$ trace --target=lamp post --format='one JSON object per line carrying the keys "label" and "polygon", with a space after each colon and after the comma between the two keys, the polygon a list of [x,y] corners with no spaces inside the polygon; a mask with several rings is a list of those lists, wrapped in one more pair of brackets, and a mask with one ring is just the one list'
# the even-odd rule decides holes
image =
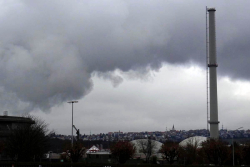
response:
{"label": "lamp post", "polygon": [[[234,158],[234,145],[233,134],[232,136],[232,140],[233,152],[233,167],[235,165]],[[240,129],[244,127],[239,127],[241,128],[237,128],[235,131]]]}
{"label": "lamp post", "polygon": [[78,103],[78,101],[70,101],[67,103],[72,103],[72,127],[71,125],[72,129],[72,135],[71,138],[72,136],[71,142],[72,148],[73,146],[73,105],[74,103]]}

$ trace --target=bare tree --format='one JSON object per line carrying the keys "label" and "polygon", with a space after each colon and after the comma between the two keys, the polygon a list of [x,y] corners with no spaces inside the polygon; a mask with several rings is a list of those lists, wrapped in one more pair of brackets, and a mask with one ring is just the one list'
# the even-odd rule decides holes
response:
{"label": "bare tree", "polygon": [[48,134],[49,134],[48,126],[43,120],[33,117],[29,116],[30,119],[34,121],[34,124],[30,125],[25,125],[17,127],[14,129],[12,129],[11,134],[8,138],[5,144],[7,153],[8,154],[10,158],[16,159],[18,161],[34,161],[35,159],[39,159],[43,157],[44,154],[47,150],[49,146]]}
{"label": "bare tree", "polygon": [[[87,151],[85,147],[83,147],[83,145],[81,143],[77,142],[73,144],[73,148],[71,145],[71,142],[69,146],[68,144],[68,149],[66,151],[67,154],[65,155],[68,156],[72,161],[73,162],[78,162],[83,156],[86,152]],[[67,158],[66,156],[65,159]]]}
{"label": "bare tree", "polygon": [[242,154],[245,165],[250,165],[250,158],[249,160],[250,154],[250,143],[246,143],[248,144],[244,145],[243,150],[243,154]]}
{"label": "bare tree", "polygon": [[122,164],[124,163],[131,158],[132,158],[136,150],[135,146],[131,143],[127,141],[119,141],[110,148],[112,149],[110,149],[113,156],[118,162]]}
{"label": "bare tree", "polygon": [[179,161],[182,161],[185,165],[196,164],[199,159],[198,157],[198,153],[199,141],[200,143],[199,139],[194,138],[190,138],[187,142],[186,145],[183,146],[183,145],[179,147],[179,153],[180,153],[179,157]]}
{"label": "bare tree", "polygon": [[162,154],[162,158],[167,160],[170,163],[168,164],[172,164],[176,161],[178,161],[179,155],[179,147],[178,143],[177,143],[170,141],[166,141],[168,142],[164,143],[164,146],[163,144],[160,151]]}
{"label": "bare tree", "polygon": [[230,153],[230,148],[228,147],[226,142],[219,140],[212,139],[205,141],[202,143],[202,147],[201,150],[204,154],[204,158],[205,158],[211,163],[217,165],[224,165],[227,160],[228,160]]}
{"label": "bare tree", "polygon": [[146,162],[149,162],[150,158],[152,154],[156,153],[156,143],[154,139],[153,141],[150,137],[147,139],[141,139],[136,141],[137,143],[138,149],[139,147],[139,152],[144,154],[146,158]]}

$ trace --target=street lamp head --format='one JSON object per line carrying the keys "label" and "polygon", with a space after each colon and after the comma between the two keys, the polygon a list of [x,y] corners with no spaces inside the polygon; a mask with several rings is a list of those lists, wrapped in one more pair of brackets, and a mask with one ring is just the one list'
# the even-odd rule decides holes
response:
{"label": "street lamp head", "polygon": [[78,103],[78,101],[68,101],[70,102],[66,102],[69,103]]}

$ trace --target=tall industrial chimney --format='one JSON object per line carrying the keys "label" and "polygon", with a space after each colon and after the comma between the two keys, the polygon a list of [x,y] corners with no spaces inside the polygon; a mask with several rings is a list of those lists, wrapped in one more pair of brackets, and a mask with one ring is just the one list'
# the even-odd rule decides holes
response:
{"label": "tall industrial chimney", "polygon": [[215,8],[210,8],[208,9],[209,17],[209,65],[208,63],[209,70],[210,98],[210,122],[209,120],[210,126],[210,138],[218,139],[219,137],[219,128],[218,113],[218,109],[217,90],[217,68],[218,66],[216,58],[216,40],[215,21]]}

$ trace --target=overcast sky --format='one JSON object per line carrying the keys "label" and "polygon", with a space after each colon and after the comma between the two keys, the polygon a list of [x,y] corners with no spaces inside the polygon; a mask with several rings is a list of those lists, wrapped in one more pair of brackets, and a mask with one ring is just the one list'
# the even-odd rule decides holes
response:
{"label": "overcast sky", "polygon": [[235,129],[243,126],[245,130],[250,128],[249,120],[250,96],[250,55],[250,31],[249,27],[250,21],[249,1],[228,1],[145,0],[42,0],[0,0],[0,103],[2,110],[18,116],[28,113],[42,118],[49,124],[49,128],[57,133],[66,134],[71,134],[71,105],[66,102],[77,99],[80,103],[74,104],[74,124],[84,134],[117,131],[127,132],[136,131],[164,131],[173,127],[174,123],[176,130],[205,129],[207,116],[206,105],[206,49],[205,45],[206,7],[216,7],[216,27],[218,70],[218,99],[220,128]]}

